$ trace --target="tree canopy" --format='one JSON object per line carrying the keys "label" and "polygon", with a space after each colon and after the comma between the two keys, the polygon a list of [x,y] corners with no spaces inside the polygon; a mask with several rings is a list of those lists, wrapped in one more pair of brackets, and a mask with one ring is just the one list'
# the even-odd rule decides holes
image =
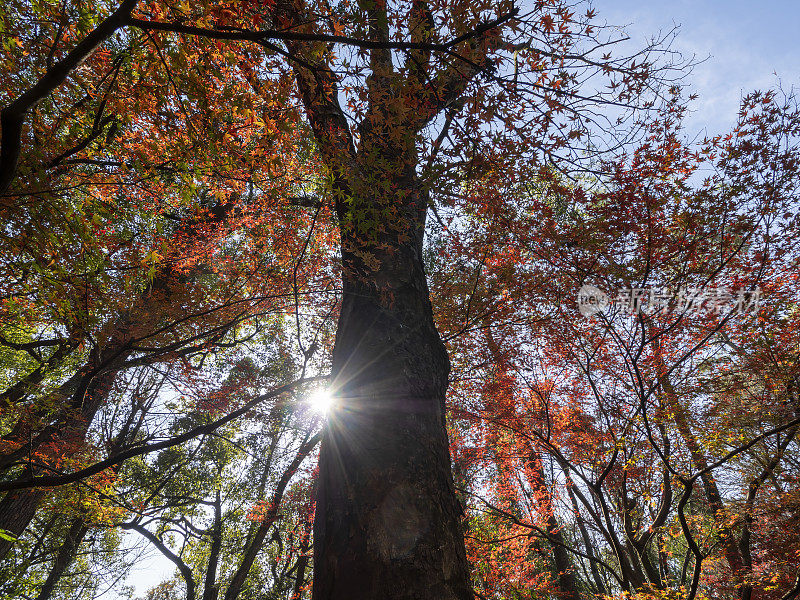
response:
{"label": "tree canopy", "polygon": [[[0,270],[0,597],[29,599],[123,597],[157,600],[356,599],[680,598],[789,600],[800,595],[800,411],[797,290],[800,163],[800,110],[794,91],[775,88],[746,95],[733,131],[700,140],[682,125],[693,98],[683,94],[691,64],[670,48],[673,31],[627,54],[624,33],[602,20],[602,6],[570,1],[299,0],[62,2],[10,0],[0,7]],[[172,576],[136,593],[124,580],[148,554],[175,568]]]}

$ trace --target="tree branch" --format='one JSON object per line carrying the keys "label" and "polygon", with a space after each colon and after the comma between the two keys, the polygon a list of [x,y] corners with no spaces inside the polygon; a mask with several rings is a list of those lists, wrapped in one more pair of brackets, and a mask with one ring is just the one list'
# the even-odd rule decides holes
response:
{"label": "tree branch", "polygon": [[34,107],[63,83],[71,72],[76,68],[102,43],[118,29],[124,26],[138,0],[123,0],[119,7],[80,42],[61,60],[51,67],[34,85],[0,111],[0,122],[2,126],[2,134],[0,152],[0,195],[5,194],[14,178],[21,150],[21,141],[22,129],[27,112]]}
{"label": "tree branch", "polygon": [[[298,380],[282,386],[268,393],[258,396],[245,404],[240,408],[210,423],[198,426],[184,433],[161,442],[130,448],[113,455],[104,460],[83,469],[66,474],[33,477],[27,479],[0,483],[0,492],[41,487],[56,487],[79,481],[97,474],[130,458],[176,446],[196,437],[208,434],[231,421],[243,415],[263,401],[277,396],[293,389],[299,385],[319,381],[326,380],[329,376],[320,376]],[[48,468],[43,465],[39,468]]]}

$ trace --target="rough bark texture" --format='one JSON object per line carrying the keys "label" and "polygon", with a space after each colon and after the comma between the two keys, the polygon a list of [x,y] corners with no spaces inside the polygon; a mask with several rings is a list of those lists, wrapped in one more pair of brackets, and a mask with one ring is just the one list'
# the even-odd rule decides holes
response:
{"label": "rough bark texture", "polygon": [[[8,493],[0,503],[0,514],[2,518],[0,522],[0,528],[10,533],[15,537],[19,537],[25,530],[32,519],[46,492],[39,490],[23,490],[16,493]],[[0,539],[0,559],[4,558],[14,543],[12,540]]]}
{"label": "rough bark texture", "polygon": [[[353,237],[343,228],[344,293],[333,357],[334,388],[339,400],[328,421],[321,448],[314,558],[314,600],[401,599],[465,600],[472,597],[460,519],[462,511],[454,490],[444,418],[444,400],[450,363],[434,324],[421,253],[425,201],[421,192],[413,190],[413,176],[397,183],[407,196],[392,205],[405,205],[405,212],[397,222],[407,224],[372,241]],[[370,253],[378,263],[366,264],[359,253]]]}
{"label": "rough bark texture", "polygon": [[[343,270],[343,296],[333,356],[334,391],[339,403],[330,414],[321,446],[314,537],[314,600],[465,600],[473,598],[461,524],[462,511],[453,485],[445,420],[444,402],[449,370],[448,356],[435,327],[422,260],[422,240],[429,197],[418,177],[417,139],[421,130],[463,93],[471,79],[484,67],[486,41],[481,36],[459,46],[466,60],[431,77],[428,68],[430,52],[411,53],[405,74],[398,73],[388,49],[372,49],[369,56],[370,75],[366,80],[369,108],[359,124],[359,143],[356,149],[349,122],[339,103],[338,81],[330,48],[323,44],[286,41],[287,52],[301,59],[293,62],[297,86],[322,157],[333,177],[333,190],[340,227]],[[278,0],[272,13],[275,26],[313,32],[315,19],[303,0]],[[369,25],[368,38],[386,42],[389,31],[386,3],[360,4]],[[412,41],[428,41],[431,16],[427,2],[416,3],[409,16]]]}

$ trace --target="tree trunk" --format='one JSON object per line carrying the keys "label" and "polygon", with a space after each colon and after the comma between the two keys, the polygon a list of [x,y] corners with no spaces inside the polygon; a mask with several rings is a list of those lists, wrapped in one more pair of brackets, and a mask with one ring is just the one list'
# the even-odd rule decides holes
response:
{"label": "tree trunk", "polygon": [[422,260],[422,236],[427,199],[411,175],[389,185],[377,175],[382,187],[398,189],[398,198],[363,202],[363,206],[401,207],[401,212],[376,235],[354,233],[355,227],[342,226],[343,296],[333,357],[334,391],[338,403],[329,416],[321,447],[314,541],[314,600],[407,599],[464,600],[473,598],[460,521],[463,512],[456,496],[451,472],[444,403],[449,367],[447,353],[435,327]]}
{"label": "tree trunk", "polygon": [[295,581],[292,593],[291,600],[301,600],[303,595],[303,589],[305,585],[306,571],[308,566],[309,558],[308,552],[311,547],[311,531],[312,525],[310,520],[303,521],[303,535],[300,542],[299,549],[300,553],[295,566],[296,570]]}
{"label": "tree trunk", "polygon": [[[735,533],[725,522],[725,514],[726,510],[722,496],[712,472],[707,470],[708,462],[704,451],[691,428],[686,410],[679,402],[679,398],[668,377],[664,375],[661,379],[665,400],[668,408],[673,414],[673,420],[690,453],[692,464],[697,471],[703,471],[701,478],[706,499],[712,516],[719,521],[718,528],[718,533],[725,557],[731,570],[733,578],[731,583],[736,584],[737,594],[746,596],[744,580],[745,568]],[[666,372],[666,368],[662,363],[661,368]]]}
{"label": "tree trunk", "polygon": [[211,544],[206,572],[204,580],[204,585],[203,600],[217,600],[219,592],[219,587],[217,581],[217,572],[222,544],[222,520],[221,497],[220,490],[218,487],[216,494],[214,505],[214,522],[211,531]]}
{"label": "tree trunk", "polygon": [[77,550],[89,529],[82,518],[75,518],[72,522],[64,541],[58,552],[48,576],[39,593],[35,600],[49,600],[51,597],[57,583],[65,572],[74,558]]}
{"label": "tree trunk", "polygon": [[319,442],[320,434],[318,433],[302,443],[292,462],[287,466],[278,482],[270,500],[267,511],[253,536],[249,536],[249,540],[242,557],[240,564],[232,576],[224,598],[228,600],[237,600],[252,566],[262,549],[268,533],[272,526],[279,517],[279,511],[282,505],[285,491],[291,479],[298,469],[302,462],[311,452]]}
{"label": "tree trunk", "polygon": [[574,484],[571,479],[568,472],[565,473],[568,485],[566,487],[567,493],[569,497],[584,546],[584,550],[588,558],[589,565],[595,587],[595,595],[607,595],[607,588],[600,574],[596,560],[594,549],[595,545],[590,537],[584,521],[581,515],[580,509],[573,490]]}
{"label": "tree trunk", "polygon": [[531,450],[528,459],[528,465],[532,472],[530,481],[534,494],[539,500],[539,508],[545,516],[548,536],[548,541],[552,551],[553,567],[553,578],[558,584],[559,593],[558,597],[564,600],[580,600],[574,569],[568,550],[569,546],[562,532],[562,528],[554,512],[552,492],[547,485],[543,462],[537,451]]}
{"label": "tree trunk", "polygon": [[[11,534],[15,537],[19,537],[25,530],[32,519],[45,493],[44,491],[35,489],[31,490],[27,489],[16,492],[9,492],[0,503],[0,514],[2,518],[0,522],[0,528]],[[14,543],[13,541],[2,538],[0,542],[0,561],[4,558]]]}
{"label": "tree trunk", "polygon": [[[332,360],[333,390],[338,402],[329,415],[321,447],[314,535],[314,600],[408,599],[465,600],[473,598],[460,518],[462,514],[452,479],[444,406],[450,363],[435,326],[422,259],[423,226],[430,199],[418,176],[418,139],[424,128],[464,93],[470,81],[488,65],[489,36],[467,42],[459,48],[468,60],[431,78],[429,50],[412,54],[405,73],[397,72],[392,53],[386,47],[369,50],[368,107],[358,125],[358,146],[340,101],[339,77],[330,45],[286,40],[298,89],[321,156],[331,174],[341,237],[343,296]],[[276,26],[304,28],[318,19],[303,0],[277,1],[271,15]],[[368,36],[375,41],[389,41],[387,2],[359,3],[368,24]],[[432,38],[429,8],[415,2],[416,9],[409,12],[411,39],[423,42]]]}
{"label": "tree trunk", "polygon": [[[81,400],[79,414],[68,414],[53,430],[59,434],[83,444],[87,433],[96,413],[107,397],[117,372],[112,371],[98,375],[81,389],[80,396]],[[17,537],[22,535],[34,517],[42,501],[49,492],[43,489],[31,488],[8,492],[0,503],[0,527]],[[23,480],[43,474],[43,469],[35,467],[26,468],[18,479]],[[0,559],[4,558],[13,544],[11,540],[0,539]]]}

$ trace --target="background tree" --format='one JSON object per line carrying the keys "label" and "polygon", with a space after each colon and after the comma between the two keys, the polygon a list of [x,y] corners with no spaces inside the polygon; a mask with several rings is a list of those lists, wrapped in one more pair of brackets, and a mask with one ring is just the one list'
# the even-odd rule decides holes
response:
{"label": "background tree", "polygon": [[[292,205],[286,194],[304,190],[302,168],[276,186],[277,178],[262,169],[268,148],[290,148],[296,161],[302,158],[302,131],[286,128],[292,117],[276,104],[286,93],[275,86],[273,99],[260,87],[256,97],[245,64],[226,88],[212,90],[203,84],[204,72],[218,77],[232,54],[209,53],[202,43],[194,54],[160,42],[153,34],[112,35],[133,6],[128,2],[104,20],[102,14],[88,14],[79,7],[11,5],[3,14],[8,32],[21,36],[12,43],[19,77],[7,81],[12,101],[2,115],[28,125],[2,147],[16,155],[4,204],[4,345],[7,363],[3,418],[7,427],[2,458],[7,490],[20,490],[20,482],[47,475],[82,448],[89,428],[119,371],[159,361],[201,361],[210,347],[235,344],[262,329],[265,315],[296,305],[307,282],[298,257],[312,258],[315,248],[300,229],[314,221],[307,208]],[[7,495],[0,505],[2,527],[15,537],[24,530],[42,501],[44,490],[26,490]],[[212,107],[224,96],[241,112],[222,123]],[[37,99],[20,113],[18,104],[33,94]],[[270,219],[270,205],[290,218]],[[31,55],[30,47],[48,50]],[[4,136],[15,129],[4,125]]]}
{"label": "background tree", "polygon": [[[500,560],[502,579],[481,578],[484,592],[548,585],[541,580],[542,568],[520,569],[527,556],[531,567],[539,539],[570,549],[572,566],[558,569],[578,576],[584,593],[607,594],[616,590],[661,595],[683,587],[689,596],[748,597],[753,593],[755,550],[749,524],[758,496],[773,507],[774,494],[760,487],[768,480],[782,490],[781,477],[793,480],[790,456],[796,452],[797,415],[792,392],[797,374],[791,342],[795,309],[797,154],[796,99],[774,92],[746,97],[735,133],[706,141],[696,150],[680,140],[680,112],[672,112],[603,186],[576,184],[509,189],[494,179],[474,190],[497,200],[462,227],[463,237],[442,235],[437,293],[457,300],[439,323],[452,323],[454,355],[464,361],[457,375],[455,414],[464,419],[456,456],[464,457],[475,479],[465,481],[480,525],[471,549],[477,563],[491,565],[507,551],[514,559]],[[589,318],[576,311],[576,290],[587,282],[600,284],[616,300],[616,305]],[[796,575],[779,560],[768,568],[774,584],[759,583],[759,592],[780,597],[794,589]],[[647,294],[634,312],[630,290],[651,287],[664,296],[660,306]],[[762,289],[760,310],[744,313],[736,307],[756,288]],[[546,527],[551,516],[560,518],[560,528]],[[552,584],[570,593],[554,572]],[[711,175],[703,182],[696,177],[697,171]],[[537,454],[547,467],[537,467]]]}

